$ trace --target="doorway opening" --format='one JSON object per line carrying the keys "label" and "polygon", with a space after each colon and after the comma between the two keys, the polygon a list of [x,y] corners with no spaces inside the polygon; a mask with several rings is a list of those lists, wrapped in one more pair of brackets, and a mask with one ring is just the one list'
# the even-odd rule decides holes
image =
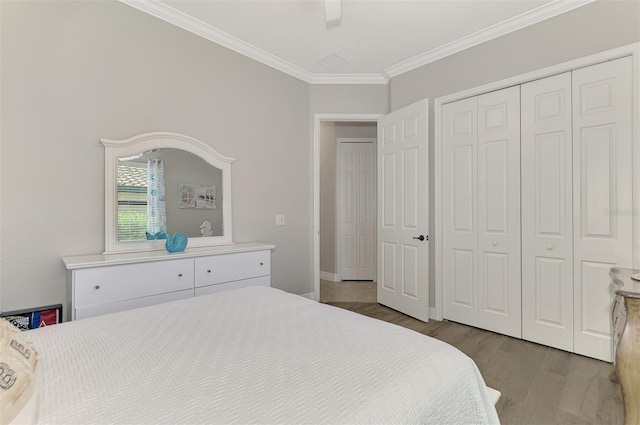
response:
{"label": "doorway opening", "polygon": [[330,290],[330,301],[352,301],[375,302],[376,256],[377,165],[376,144],[378,114],[316,114],[314,124],[314,299],[320,300],[322,278],[323,288]]}

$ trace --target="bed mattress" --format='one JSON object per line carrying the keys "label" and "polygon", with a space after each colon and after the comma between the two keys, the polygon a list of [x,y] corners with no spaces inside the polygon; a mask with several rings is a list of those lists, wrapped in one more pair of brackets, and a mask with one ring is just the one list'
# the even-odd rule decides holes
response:
{"label": "bed mattress", "polygon": [[498,417],[480,373],[471,359],[450,345],[407,329],[313,301],[272,288],[255,287],[235,290],[71,322],[27,332],[39,351],[41,363],[38,394],[38,422],[44,424],[173,424],[222,423],[226,424],[277,423],[306,424],[389,423],[466,424],[498,423]]}

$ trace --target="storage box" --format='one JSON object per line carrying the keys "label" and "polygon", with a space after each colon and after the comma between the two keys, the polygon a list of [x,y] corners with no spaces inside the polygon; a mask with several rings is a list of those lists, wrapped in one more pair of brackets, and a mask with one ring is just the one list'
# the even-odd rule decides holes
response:
{"label": "storage box", "polygon": [[5,312],[1,313],[0,316],[8,321],[21,330],[35,329],[36,328],[57,324],[62,322],[62,307],[61,303],[56,305],[52,305],[20,310]]}

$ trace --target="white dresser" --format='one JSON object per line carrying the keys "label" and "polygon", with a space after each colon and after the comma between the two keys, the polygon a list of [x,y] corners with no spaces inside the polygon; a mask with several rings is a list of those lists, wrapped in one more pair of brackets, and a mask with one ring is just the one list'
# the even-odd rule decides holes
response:
{"label": "white dresser", "polygon": [[71,321],[108,313],[112,313],[174,300],[249,286],[270,286],[270,256],[273,245],[254,243],[238,243],[238,244],[188,249],[181,253],[169,253],[165,251],[155,251],[119,254],[64,257],[62,259],[68,271],[68,299],[70,303]]}

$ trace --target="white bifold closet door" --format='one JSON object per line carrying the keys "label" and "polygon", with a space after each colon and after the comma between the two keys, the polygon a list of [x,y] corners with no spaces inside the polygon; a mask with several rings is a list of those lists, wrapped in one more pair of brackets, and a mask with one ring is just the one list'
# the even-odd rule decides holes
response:
{"label": "white bifold closet door", "polygon": [[521,337],[520,192],[520,88],[516,86],[445,105],[443,109],[443,155],[445,174],[443,178],[444,318],[516,337]]}
{"label": "white bifold closet door", "polygon": [[632,267],[632,99],[631,58],[622,58],[522,85],[522,272],[523,338],[536,342],[611,362],[610,315],[613,294],[610,286],[609,269],[614,266]]}
{"label": "white bifold closet door", "polygon": [[632,230],[632,61],[631,56],[572,71],[573,106],[573,198],[574,220],[574,349],[576,353],[611,361],[610,317],[613,294],[610,286],[609,269],[613,266],[631,267],[633,249]]}
{"label": "white bifold closet door", "polygon": [[477,216],[477,96],[444,105],[442,110],[443,146],[442,205],[443,251],[443,317],[447,319],[475,326],[478,326],[478,315]]}
{"label": "white bifold closet door", "polygon": [[521,337],[521,256],[520,201],[520,86],[508,88],[478,96],[478,241],[479,327],[515,337]]}
{"label": "white bifold closet door", "polygon": [[522,207],[522,338],[568,351],[573,351],[573,300],[574,282],[573,278],[572,195],[572,129],[571,106],[571,72],[562,74],[521,85],[522,131],[521,149]]}
{"label": "white bifold closet door", "polygon": [[613,293],[608,272],[612,266],[633,267],[632,58],[627,57],[579,69],[517,86],[446,104],[442,108],[442,186],[443,306],[444,318],[608,361],[611,357],[610,315]]}

